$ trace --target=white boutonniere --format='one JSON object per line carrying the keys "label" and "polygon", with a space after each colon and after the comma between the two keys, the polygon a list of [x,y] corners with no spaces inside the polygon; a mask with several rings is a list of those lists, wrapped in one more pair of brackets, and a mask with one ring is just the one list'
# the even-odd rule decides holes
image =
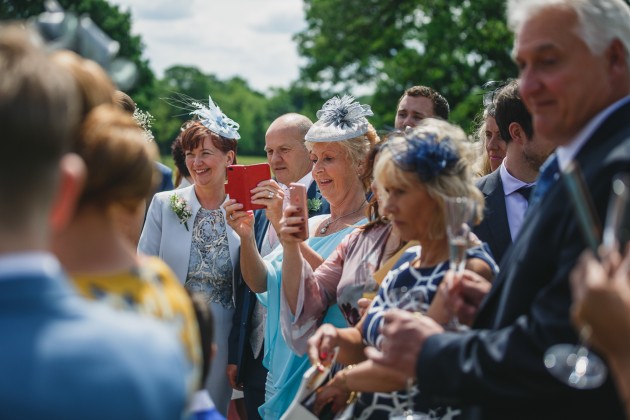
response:
{"label": "white boutonniere", "polygon": [[177,194],[173,194],[170,198],[170,204],[173,211],[177,216],[180,221],[180,223],[184,225],[187,231],[189,230],[187,223],[192,214],[192,210],[190,206],[187,201]]}

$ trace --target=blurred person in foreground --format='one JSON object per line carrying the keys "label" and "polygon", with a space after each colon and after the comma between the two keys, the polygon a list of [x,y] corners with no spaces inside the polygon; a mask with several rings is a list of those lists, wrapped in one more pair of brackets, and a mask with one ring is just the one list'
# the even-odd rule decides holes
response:
{"label": "blurred person in foreground", "polygon": [[3,153],[0,158],[0,196],[7,198],[0,201],[0,359],[0,405],[3,419],[39,418],[92,419],[175,419],[182,415],[186,398],[183,352],[166,327],[152,320],[117,312],[108,307],[82,299],[70,284],[58,261],[49,251],[53,234],[63,229],[72,217],[85,175],[85,166],[78,156],[69,152],[73,146],[83,115],[83,98],[71,73],[47,57],[32,43],[33,35],[14,27],[2,27],[0,31],[0,124],[3,130]]}
{"label": "blurred person in foreground", "polygon": [[572,317],[573,322],[578,331],[586,328],[588,345],[602,353],[607,362],[625,408],[626,416],[630,419],[630,249],[627,249],[624,258],[617,252],[603,252],[604,259],[602,263],[588,250],[584,252],[571,274],[571,284],[573,296]]}
{"label": "blurred person in foreground", "polygon": [[140,256],[136,253],[136,246],[142,226],[147,199],[157,181],[158,174],[154,167],[150,148],[142,130],[131,117],[111,105],[104,104],[93,109],[83,122],[74,151],[83,159],[88,168],[85,186],[79,198],[77,210],[65,229],[55,235],[53,241],[53,250],[81,294],[86,298],[104,302],[118,309],[157,319],[172,331],[188,360],[187,371],[180,373],[188,379],[189,395],[194,391],[200,375],[201,360],[196,321],[188,295],[169,267],[160,258]]}
{"label": "blurred person in foreground", "polygon": [[[117,89],[113,94],[113,100],[115,105],[125,112],[133,116],[136,121],[144,130],[148,139],[153,140],[153,135],[150,130],[150,125],[153,119],[151,115],[146,112],[139,109],[137,105],[129,95]],[[154,187],[154,193],[165,191],[169,191],[174,188],[173,177],[173,170],[159,161],[159,150],[156,144],[152,143],[151,147],[155,148],[155,167],[159,172],[161,176],[158,183]]]}
{"label": "blurred person in foreground", "polygon": [[630,164],[630,69],[628,59],[630,51],[630,7],[621,0],[557,0],[552,2],[535,0],[510,0],[507,7],[509,27],[515,32],[514,57],[519,69],[520,95],[532,115],[534,132],[558,146],[541,170],[528,212],[518,237],[502,261],[502,269],[478,311],[471,331],[461,334],[445,333],[442,327],[427,317],[417,319],[402,311],[394,310],[384,316],[382,353],[370,352],[369,357],[377,363],[397,369],[401,375],[415,377],[421,390],[420,399],[427,401],[446,401],[463,406],[464,418],[487,419],[522,418],[592,418],[623,419],[625,415],[619,394],[610,378],[599,388],[587,390],[573,388],[553,377],[544,365],[544,353],[555,344],[577,342],[578,338],[570,319],[571,294],[568,275],[586,247],[565,187],[558,180],[559,172],[575,160],[582,169],[587,190],[593,199],[597,216],[603,221],[613,175],[628,168]]}

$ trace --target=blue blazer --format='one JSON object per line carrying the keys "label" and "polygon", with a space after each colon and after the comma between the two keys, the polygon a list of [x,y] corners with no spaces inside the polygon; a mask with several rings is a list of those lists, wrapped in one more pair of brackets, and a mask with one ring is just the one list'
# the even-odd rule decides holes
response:
{"label": "blue blazer", "polygon": [[173,174],[172,170],[167,166],[161,163],[156,161],[155,165],[157,169],[160,173],[161,177],[159,184],[157,187],[155,192],[169,191],[174,189],[173,180],[172,181]]}
{"label": "blue blazer", "polygon": [[45,269],[0,274],[0,418],[5,419],[173,419],[180,418],[186,404],[185,361],[183,351],[167,329],[152,319],[116,311],[100,303],[88,301],[77,295],[54,258],[46,256]]}
{"label": "blue blazer", "polygon": [[[239,279],[236,286],[237,290],[235,295],[236,299],[236,308],[233,319],[232,328],[229,338],[229,346],[228,363],[238,365],[238,372],[237,383],[243,382],[243,376],[247,370],[245,364],[246,346],[250,346],[249,340],[251,329],[251,317],[256,299],[256,294],[248,287],[240,274],[240,264],[235,264],[235,278]],[[266,232],[270,222],[266,217],[264,210],[257,210],[255,213],[254,233],[258,250],[260,251],[264,238]],[[308,189],[307,194],[307,199],[319,199],[323,205],[317,210],[309,211],[309,217],[317,215],[330,213],[330,207],[328,202],[323,198],[315,181],[313,181]]]}
{"label": "blue blazer", "polygon": [[487,243],[495,260],[499,266],[505,252],[512,243],[508,220],[503,187],[499,169],[481,178],[476,184],[479,189],[483,194],[485,199],[485,203],[484,218],[480,224],[474,227],[473,231],[478,237],[482,241]]}

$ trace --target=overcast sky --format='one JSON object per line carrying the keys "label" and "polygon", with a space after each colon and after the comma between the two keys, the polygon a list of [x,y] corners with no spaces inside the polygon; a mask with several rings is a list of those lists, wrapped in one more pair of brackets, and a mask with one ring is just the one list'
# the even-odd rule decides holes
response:
{"label": "overcast sky", "polygon": [[140,35],[146,47],[143,55],[149,59],[152,70],[161,78],[165,69],[176,64],[195,66],[205,73],[211,73],[223,80],[237,75],[246,80],[252,88],[265,92],[270,87],[285,87],[298,78],[298,68],[300,61],[292,36],[306,27],[301,0],[109,0],[132,13],[133,24],[132,33]]}

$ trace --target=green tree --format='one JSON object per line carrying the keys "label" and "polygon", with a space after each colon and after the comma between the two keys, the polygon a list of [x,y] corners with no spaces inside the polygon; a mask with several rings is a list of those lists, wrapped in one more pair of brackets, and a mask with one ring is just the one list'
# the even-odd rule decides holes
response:
{"label": "green tree", "polygon": [[510,59],[512,38],[505,24],[504,0],[466,0],[459,2],[444,0],[347,0],[342,3],[332,0],[305,0],[307,28],[296,36],[300,54],[308,60],[302,70],[302,79],[311,86],[319,86],[322,90],[337,92],[367,88],[373,93],[368,99],[375,112],[374,122],[376,126],[387,127],[393,125],[396,103],[405,88],[419,84],[431,86],[441,92],[451,103],[453,120],[466,127],[481,107],[480,86],[487,80],[515,77],[516,70]]}
{"label": "green tree", "polygon": [[223,112],[229,117],[240,124],[239,153],[263,155],[264,143],[264,135],[269,122],[267,98],[262,94],[251,89],[245,80],[236,77],[223,81],[210,74],[205,74],[195,67],[185,66],[173,66],[166,70],[163,78],[156,83],[154,98],[149,101],[147,108],[155,118],[153,130],[159,145],[163,153],[169,153],[170,144],[178,134],[181,124],[190,118],[188,114],[192,109],[178,109],[167,102],[177,94],[182,94],[195,99],[203,103],[207,103],[209,95],[217,103]]}
{"label": "green tree", "polygon": [[[128,92],[138,103],[145,104],[152,95],[153,85],[155,78],[146,59],[142,58],[144,46],[140,37],[131,33],[132,18],[129,12],[124,12],[116,5],[111,5],[105,0],[57,0],[64,10],[81,15],[88,15],[100,29],[120,44],[119,55],[130,60],[136,65],[138,72],[138,80],[134,87]],[[45,11],[44,0],[1,0],[0,5],[0,19],[5,20],[25,19],[36,16]]]}

